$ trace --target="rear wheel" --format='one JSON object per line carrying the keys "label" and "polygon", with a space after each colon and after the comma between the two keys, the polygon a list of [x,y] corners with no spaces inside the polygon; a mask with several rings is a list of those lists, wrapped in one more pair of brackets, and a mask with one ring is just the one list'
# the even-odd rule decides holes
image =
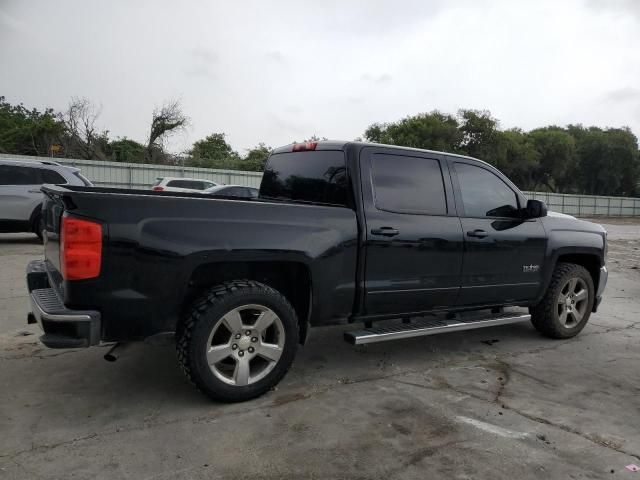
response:
{"label": "rear wheel", "polygon": [[178,359],[185,373],[195,386],[213,399],[230,402],[243,401],[261,395],[277,384],[288,370],[295,356],[298,340],[298,322],[295,312],[287,300],[276,290],[254,281],[244,280],[228,282],[211,289],[195,303],[178,333],[177,344]]}
{"label": "rear wheel", "polygon": [[585,268],[579,265],[568,263],[559,263],[554,271],[548,290],[540,303],[531,309],[532,322],[536,329],[546,336],[553,338],[569,338],[578,334],[585,326],[588,321],[593,306],[594,296],[594,289],[592,277]]}
{"label": "rear wheel", "polygon": [[33,231],[38,237],[41,241],[43,239],[43,235],[44,225],[42,216],[41,212],[38,212],[35,216],[33,222]]}

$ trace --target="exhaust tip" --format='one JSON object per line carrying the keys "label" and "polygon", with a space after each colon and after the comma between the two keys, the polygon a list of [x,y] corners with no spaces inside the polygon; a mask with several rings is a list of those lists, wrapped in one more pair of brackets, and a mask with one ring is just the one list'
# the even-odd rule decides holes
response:
{"label": "exhaust tip", "polygon": [[117,343],[104,355],[104,359],[109,362],[113,362],[117,361],[120,356],[123,352],[131,344],[125,343]]}
{"label": "exhaust tip", "polygon": [[115,362],[118,358],[118,356],[113,354],[109,352],[110,353],[108,353],[104,355],[104,359],[109,362]]}

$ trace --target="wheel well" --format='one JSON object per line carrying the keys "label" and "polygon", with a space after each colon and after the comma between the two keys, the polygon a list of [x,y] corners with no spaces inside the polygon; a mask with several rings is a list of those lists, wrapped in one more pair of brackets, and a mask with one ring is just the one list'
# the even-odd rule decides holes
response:
{"label": "wheel well", "polygon": [[35,221],[39,213],[40,214],[41,213],[41,209],[42,205],[38,204],[32,212],[29,219],[29,224],[30,228],[34,229],[38,226],[36,224],[35,226]]}
{"label": "wheel well", "polygon": [[249,279],[263,283],[279,291],[290,302],[297,314],[299,323],[300,342],[304,343],[308,329],[312,291],[310,273],[307,266],[298,262],[220,262],[198,266],[189,279],[187,291],[183,305],[183,311],[189,307],[197,297],[201,295],[204,290],[229,280]]}
{"label": "wheel well", "polygon": [[558,262],[572,263],[580,265],[586,268],[591,275],[594,286],[594,290],[598,291],[599,273],[601,265],[598,257],[590,254],[565,254],[558,257]]}

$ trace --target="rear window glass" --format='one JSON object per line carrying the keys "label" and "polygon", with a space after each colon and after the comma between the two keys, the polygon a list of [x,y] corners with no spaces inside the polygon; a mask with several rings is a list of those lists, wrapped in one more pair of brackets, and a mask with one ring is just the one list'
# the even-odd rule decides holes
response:
{"label": "rear window glass", "polygon": [[342,151],[307,151],[275,154],[269,157],[264,173],[260,189],[260,197],[287,200],[309,202],[344,206],[348,205],[348,184],[344,154]]}

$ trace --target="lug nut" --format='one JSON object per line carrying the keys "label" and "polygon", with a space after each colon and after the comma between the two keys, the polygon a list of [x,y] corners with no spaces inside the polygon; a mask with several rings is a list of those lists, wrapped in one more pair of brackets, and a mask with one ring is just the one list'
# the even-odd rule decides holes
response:
{"label": "lug nut", "polygon": [[236,340],[237,339],[240,339],[241,337],[241,333],[240,335],[239,333],[235,335]]}
{"label": "lug nut", "polygon": [[241,358],[244,354],[244,351],[242,350],[241,349],[238,353],[238,354]]}
{"label": "lug nut", "polygon": [[249,353],[254,353],[255,349],[253,347],[249,347],[248,349]]}
{"label": "lug nut", "polygon": [[256,337],[252,337],[251,340],[254,344],[255,343],[258,341],[258,338]]}
{"label": "lug nut", "polygon": [[238,346],[237,344],[233,344],[232,347],[233,350],[235,350],[239,347]]}
{"label": "lug nut", "polygon": [[247,336],[250,336],[251,335],[251,331],[249,330],[248,330],[245,332]]}

